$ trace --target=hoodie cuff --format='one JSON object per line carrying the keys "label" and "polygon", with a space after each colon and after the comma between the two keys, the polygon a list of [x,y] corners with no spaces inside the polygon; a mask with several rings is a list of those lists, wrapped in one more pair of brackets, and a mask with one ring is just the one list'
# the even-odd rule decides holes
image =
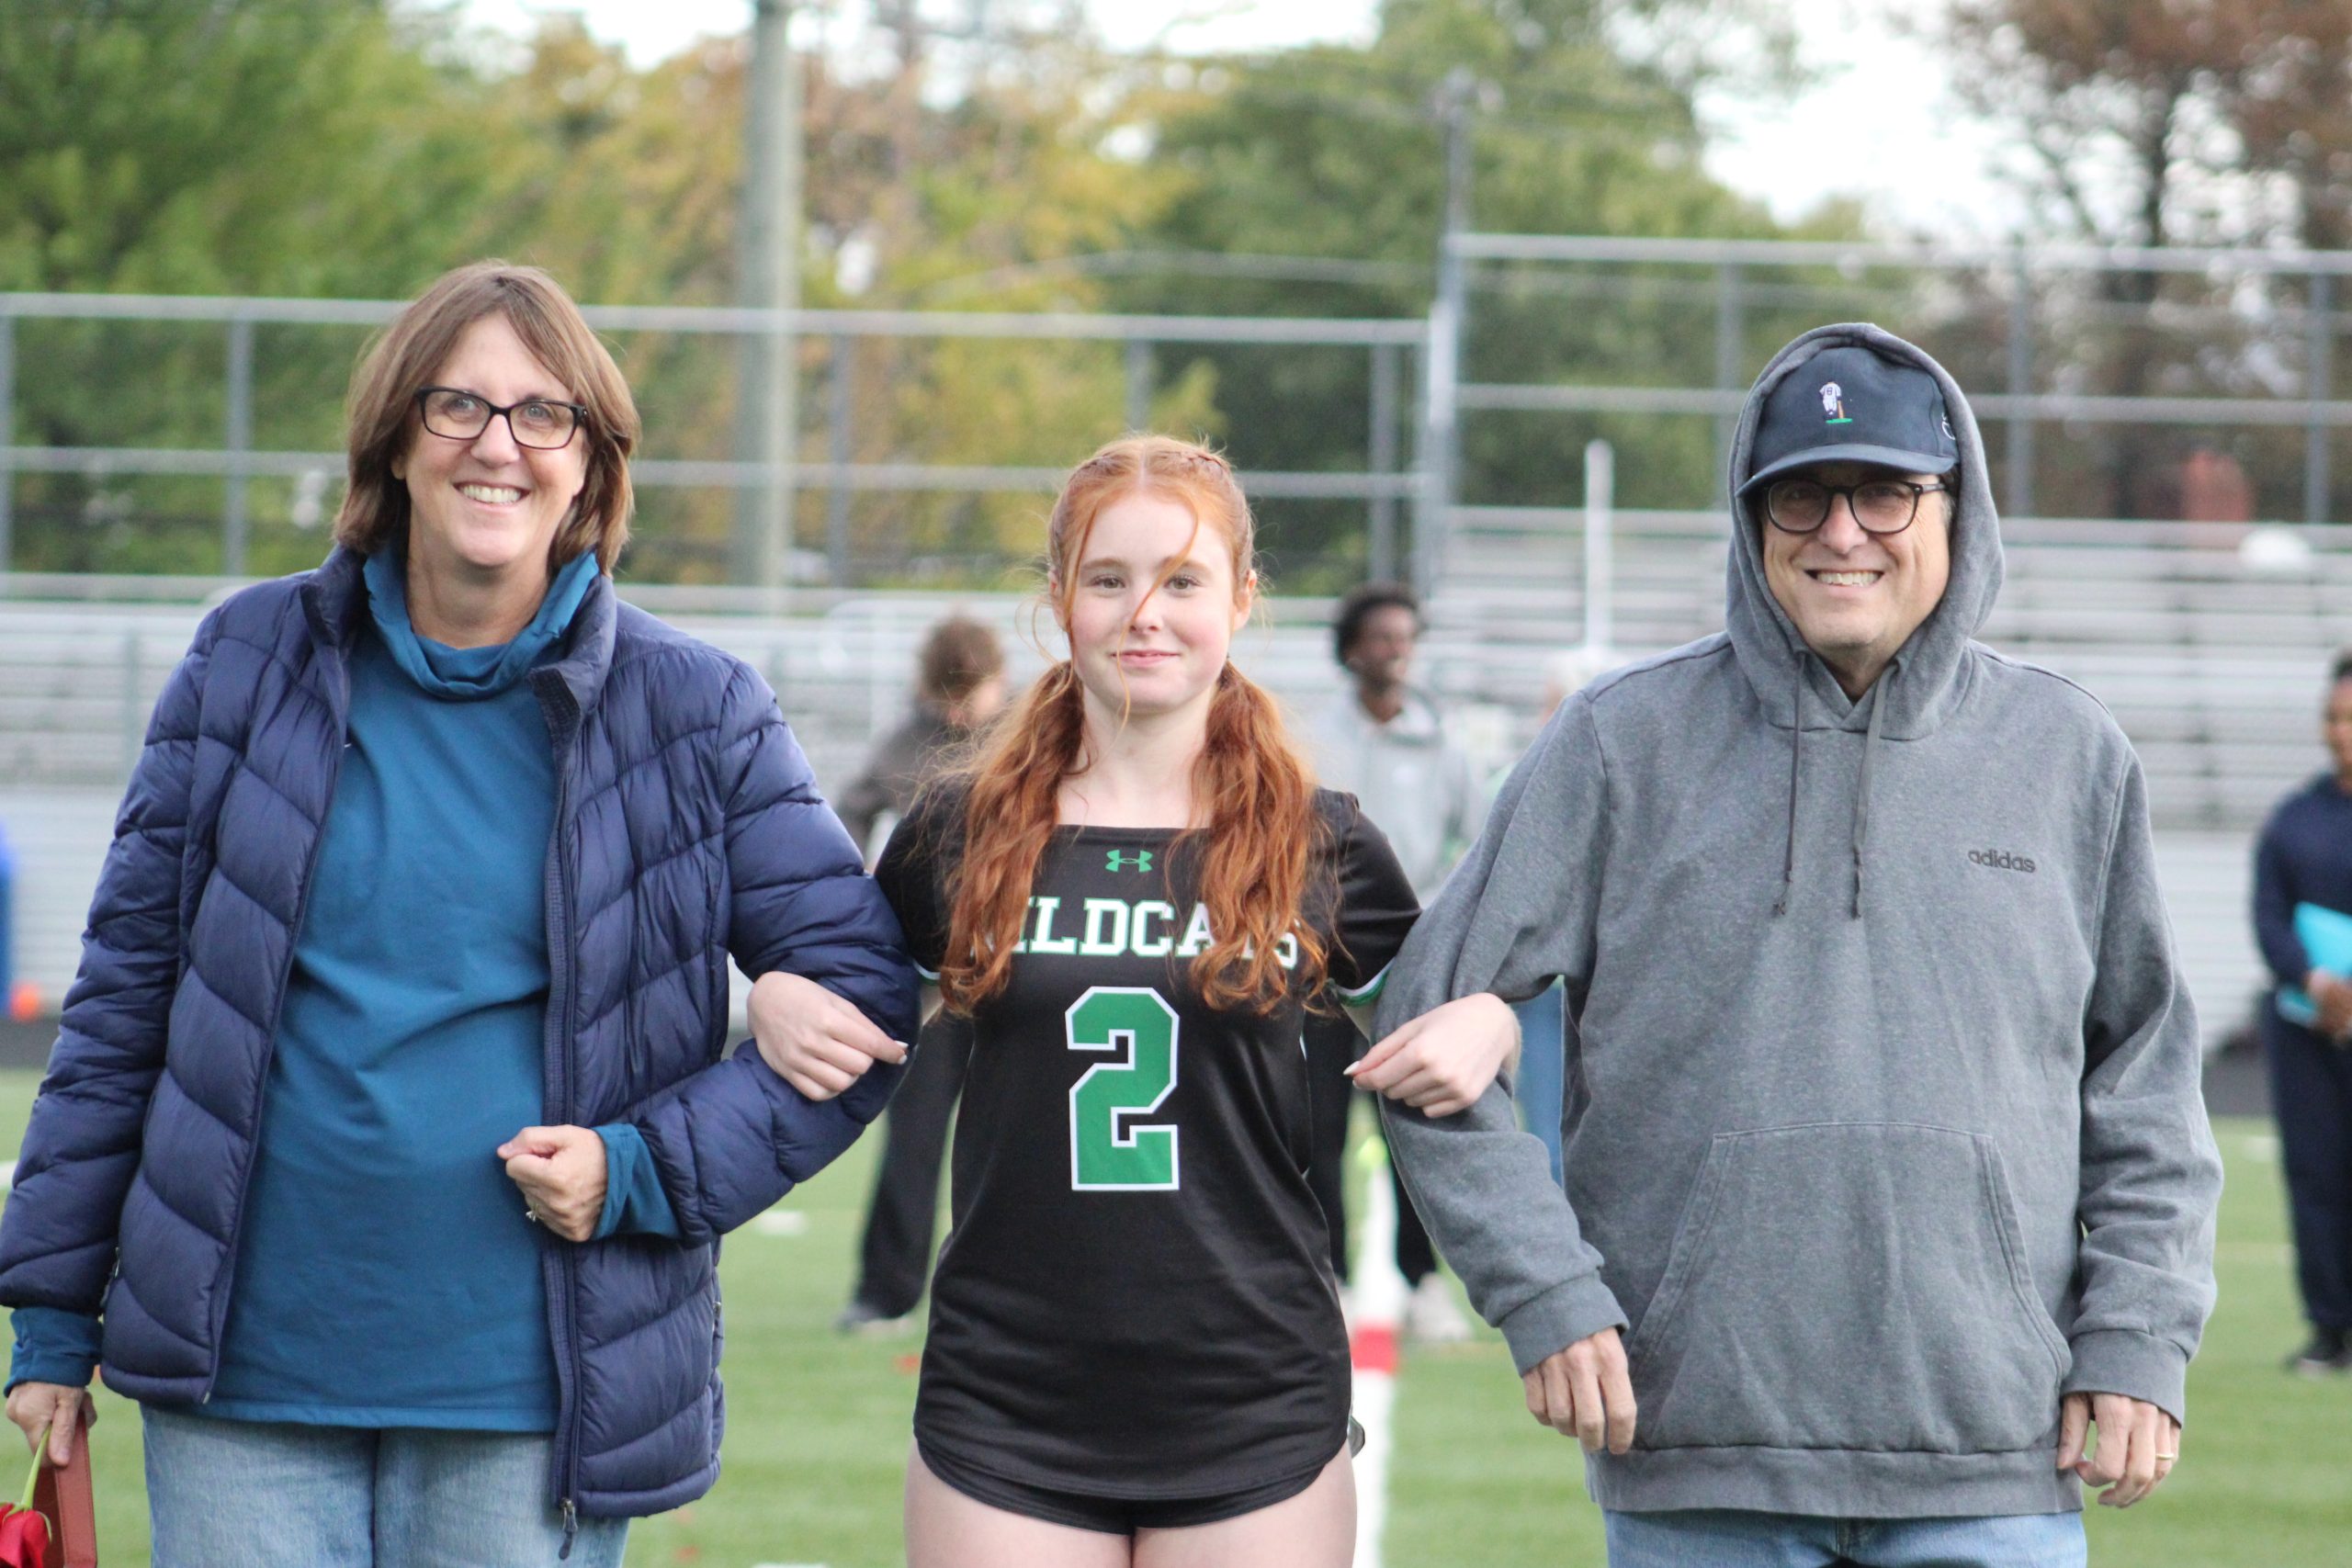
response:
{"label": "hoodie cuff", "polygon": [[2185,1426],[2186,1355],[2169,1340],[2131,1330],[2102,1330],[2081,1334],[2072,1340],[2073,1365],[2061,1392],[2118,1394],[2154,1404]]}
{"label": "hoodie cuff", "polygon": [[1610,1326],[1623,1330],[1629,1322],[1613,1295],[1595,1271],[1566,1281],[1521,1304],[1497,1324],[1509,1344],[1516,1368],[1522,1375],[1551,1356]]}

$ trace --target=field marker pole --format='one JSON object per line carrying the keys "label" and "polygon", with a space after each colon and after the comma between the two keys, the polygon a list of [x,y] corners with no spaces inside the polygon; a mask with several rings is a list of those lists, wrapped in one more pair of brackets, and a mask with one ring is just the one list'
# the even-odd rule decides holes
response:
{"label": "field marker pole", "polygon": [[1351,1332],[1353,1415],[1365,1429],[1366,1441],[1352,1468],[1358,1506],[1354,1568],[1380,1568],[1387,1504],[1387,1475],[1393,1443],[1393,1419],[1400,1329],[1408,1288],[1395,1261],[1396,1214],[1385,1145],[1376,1136],[1364,1143],[1360,1161],[1368,1172],[1367,1195],[1351,1274],[1354,1319]]}

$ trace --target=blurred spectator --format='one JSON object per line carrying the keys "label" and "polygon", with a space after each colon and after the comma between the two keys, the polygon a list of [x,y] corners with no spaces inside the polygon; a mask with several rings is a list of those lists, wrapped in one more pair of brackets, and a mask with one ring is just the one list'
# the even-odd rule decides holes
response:
{"label": "blurred spectator", "polygon": [[[1422,623],[1417,598],[1399,585],[1369,582],[1345,596],[1334,616],[1334,652],[1351,682],[1307,731],[1322,784],[1356,795],[1367,818],[1380,825],[1424,905],[1484,822],[1486,801],[1466,752],[1450,741],[1435,702],[1408,683]],[[1346,1280],[1346,1234],[1340,1170],[1350,1102],[1343,1071],[1361,1041],[1346,1018],[1309,1015],[1304,1042],[1317,1094],[1309,1179],[1330,1224],[1335,1271]],[[1397,1220],[1396,1262],[1412,1290],[1405,1327],[1416,1338],[1442,1341],[1466,1338],[1470,1329],[1436,1268],[1436,1253],[1391,1163]]]}
{"label": "blurred spectator", "polygon": [[[925,1289],[933,1238],[940,1173],[955,1106],[960,1095],[971,1042],[969,1020],[943,1011],[924,1026],[912,1064],[887,1111],[885,1144],[862,1237],[859,1279],[835,1325],[843,1332],[886,1332],[903,1327]],[[918,656],[916,704],[906,720],[876,745],[864,773],[843,796],[840,811],[854,838],[866,847],[869,864],[927,778],[1002,708],[1007,694],[1004,653],[995,632],[977,620],[953,615],[933,626]]]}
{"label": "blurred spectator", "polygon": [[2260,1018],[2289,1192],[2301,1292],[2312,1332],[2310,1341],[2288,1359],[2290,1370],[2317,1375],[2352,1369],[2352,650],[2335,659],[2324,712],[2323,735],[2333,766],[2278,806],[2260,836],[2255,855],[2254,915],[2257,942],[2279,988]]}
{"label": "blurred spectator", "polygon": [[881,842],[910,805],[922,778],[946,751],[963,742],[1003,706],[1006,698],[1005,655],[995,633],[984,624],[963,615],[952,615],[933,625],[918,654],[916,703],[906,719],[875,746],[864,773],[843,795],[838,807],[842,822],[873,863]]}

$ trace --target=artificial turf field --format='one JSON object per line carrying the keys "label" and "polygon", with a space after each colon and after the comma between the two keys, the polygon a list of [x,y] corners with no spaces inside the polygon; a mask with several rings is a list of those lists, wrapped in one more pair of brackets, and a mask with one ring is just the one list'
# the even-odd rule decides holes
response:
{"label": "artificial turf field", "polygon": [[[828,1327],[847,1292],[854,1235],[876,1140],[867,1139],[826,1175],[728,1242],[722,1270],[727,1303],[729,1421],[722,1480],[702,1502],[637,1525],[627,1559],[633,1568],[752,1568],[763,1564],[878,1568],[899,1562],[899,1498],[920,1336],[843,1339]],[[2154,1499],[2127,1512],[2090,1509],[2092,1563],[2147,1568],[2352,1568],[2352,1379],[2301,1381],[2278,1371],[2279,1359],[2300,1337],[2275,1146],[2264,1123],[2233,1119],[2217,1125],[2230,1177],[2221,1221],[2220,1306],[2192,1373],[2182,1468]],[[1393,1568],[1561,1568],[1601,1562],[1598,1514],[1584,1495],[1575,1446],[1530,1422],[1499,1337],[1486,1332],[1466,1347],[1408,1349],[1400,1378],[1386,1562]],[[146,1528],[134,1406],[101,1393],[101,1421],[94,1435],[102,1560],[115,1568],[146,1562]],[[32,1072],[0,1072],[0,1146],[13,1156],[37,1081]]]}

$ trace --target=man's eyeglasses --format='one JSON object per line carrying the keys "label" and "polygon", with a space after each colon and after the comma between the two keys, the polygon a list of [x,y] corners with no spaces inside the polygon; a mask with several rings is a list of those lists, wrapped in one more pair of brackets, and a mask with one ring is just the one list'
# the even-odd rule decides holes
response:
{"label": "man's eyeglasses", "polygon": [[502,408],[471,392],[446,387],[426,387],[414,394],[425,430],[447,439],[469,441],[481,437],[493,417],[503,416],[518,446],[554,451],[569,446],[588,412],[581,405],[547,400],[529,400]]}
{"label": "man's eyeglasses", "polygon": [[1763,496],[1768,521],[1785,533],[1810,534],[1826,523],[1833,498],[1844,496],[1858,525],[1867,533],[1881,536],[1899,534],[1912,524],[1921,495],[1951,488],[1941,483],[1922,483],[1881,478],[1837,487],[1814,479],[1793,478],[1769,484]]}

